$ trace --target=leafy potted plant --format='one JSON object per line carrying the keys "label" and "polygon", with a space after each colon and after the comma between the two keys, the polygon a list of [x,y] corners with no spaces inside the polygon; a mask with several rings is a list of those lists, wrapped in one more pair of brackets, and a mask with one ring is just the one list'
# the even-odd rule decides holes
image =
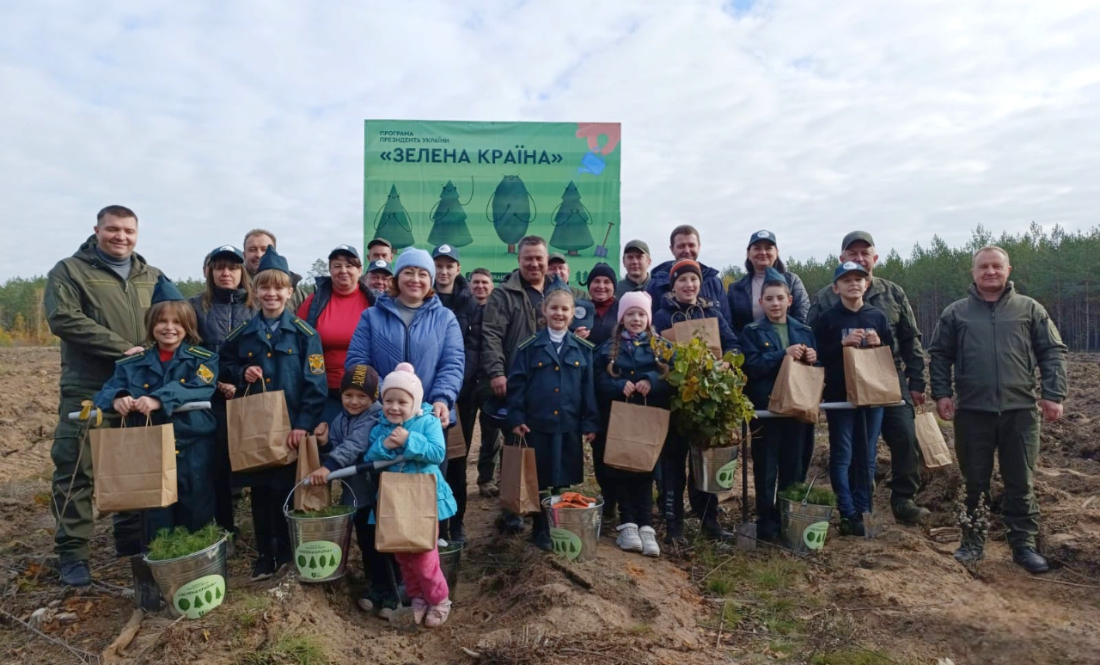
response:
{"label": "leafy potted plant", "polygon": [[786,545],[797,552],[805,553],[823,548],[831,517],[836,504],[836,496],[831,490],[812,487],[816,476],[808,485],[804,483],[797,483],[778,493],[781,513],[781,537]]}
{"label": "leafy potted plant", "polygon": [[754,407],[744,392],[746,377],[741,368],[745,356],[728,352],[720,359],[716,358],[701,335],[696,335],[691,340],[674,344],[662,339],[654,338],[651,343],[655,352],[670,365],[668,381],[676,390],[671,401],[671,411],[676,431],[690,440],[692,466],[696,487],[703,492],[717,493],[729,490],[733,485],[737,463],[737,445],[740,441],[743,424],[753,417]]}
{"label": "leafy potted plant", "polygon": [[193,619],[201,617],[223,603],[226,590],[226,533],[212,523],[193,533],[181,525],[172,530],[162,529],[150,544],[148,552],[144,558],[173,616]]}

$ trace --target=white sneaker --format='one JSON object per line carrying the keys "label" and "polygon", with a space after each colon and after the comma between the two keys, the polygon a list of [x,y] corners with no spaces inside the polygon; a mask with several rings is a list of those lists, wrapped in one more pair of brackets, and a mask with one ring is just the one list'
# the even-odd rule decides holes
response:
{"label": "white sneaker", "polygon": [[641,544],[641,551],[644,556],[651,557],[660,557],[660,550],[653,527],[649,526],[639,528],[639,537]]}
{"label": "white sneaker", "polygon": [[616,544],[624,551],[633,552],[641,552],[643,549],[643,544],[639,534],[639,529],[635,523],[626,523],[616,527],[619,534],[616,540]]}

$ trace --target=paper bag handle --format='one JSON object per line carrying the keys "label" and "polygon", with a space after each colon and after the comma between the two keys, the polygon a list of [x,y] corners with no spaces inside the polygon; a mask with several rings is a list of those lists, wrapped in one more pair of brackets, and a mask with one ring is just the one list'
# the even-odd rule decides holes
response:
{"label": "paper bag handle", "polygon": [[[288,509],[290,500],[294,496],[296,489],[308,480],[308,476],[297,482],[285,499],[283,509],[284,516],[289,516],[289,511]],[[358,506],[357,496],[352,488],[348,483],[341,479],[336,479],[342,483],[347,490],[351,492],[353,499],[352,507],[357,510]]]}

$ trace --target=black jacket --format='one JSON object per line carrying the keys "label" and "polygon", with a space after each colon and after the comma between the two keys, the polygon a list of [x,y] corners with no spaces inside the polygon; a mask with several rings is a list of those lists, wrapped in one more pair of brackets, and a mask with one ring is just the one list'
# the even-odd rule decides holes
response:
{"label": "black jacket", "polygon": [[218,354],[230,331],[251,320],[257,311],[246,305],[246,294],[244,289],[227,289],[215,287],[212,301],[209,310],[205,310],[203,304],[203,294],[196,295],[188,300],[196,312],[199,333],[202,339],[202,347]]}
{"label": "black jacket", "polygon": [[598,311],[594,312],[594,318],[588,339],[589,342],[598,347],[611,337],[617,324],[618,306],[618,300],[614,298],[614,302],[609,307],[603,316],[599,315]]}
{"label": "black jacket", "polygon": [[814,333],[819,362],[825,369],[825,379],[824,402],[842,402],[847,400],[842,341],[852,329],[872,329],[876,331],[883,346],[892,347],[894,340],[889,321],[882,311],[867,303],[858,311],[854,312],[846,308],[841,301],[834,306],[823,311],[812,326]]}
{"label": "black jacket", "polygon": [[[478,308],[478,301],[474,296],[467,280],[461,275],[457,275],[454,284],[454,288],[451,294],[441,294],[437,290],[436,294],[440,301],[446,308],[451,310],[457,320],[465,342],[468,336],[474,311]],[[468,357],[467,363],[471,362]]]}
{"label": "black jacket", "polygon": [[[320,276],[315,278],[315,289],[306,318],[307,322],[311,327],[316,328],[319,317],[331,300],[333,290],[331,277]],[[366,278],[362,276],[358,283],[359,290],[367,299],[369,306],[373,306],[376,299],[374,293],[367,287]]]}

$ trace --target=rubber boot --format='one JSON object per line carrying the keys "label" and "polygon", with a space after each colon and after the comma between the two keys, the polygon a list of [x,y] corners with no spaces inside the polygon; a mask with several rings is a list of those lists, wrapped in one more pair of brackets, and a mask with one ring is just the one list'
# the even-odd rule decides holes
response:
{"label": "rubber boot", "polygon": [[540,512],[533,515],[533,523],[532,528],[531,541],[535,546],[544,551],[553,551],[553,543],[550,536],[550,525],[544,513]]}

